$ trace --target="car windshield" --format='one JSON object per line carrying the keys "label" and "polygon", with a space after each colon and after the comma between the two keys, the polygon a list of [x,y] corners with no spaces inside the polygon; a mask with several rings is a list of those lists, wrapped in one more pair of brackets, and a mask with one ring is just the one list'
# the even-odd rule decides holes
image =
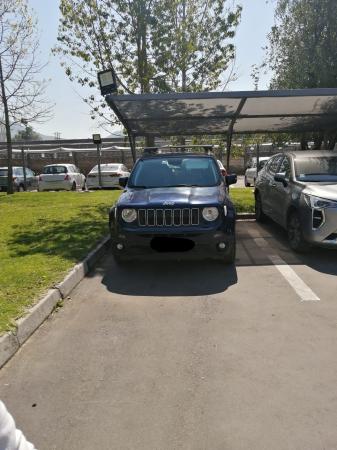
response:
{"label": "car windshield", "polygon": [[64,166],[48,166],[43,168],[43,174],[62,174],[67,173],[67,168]]}
{"label": "car windshield", "polygon": [[324,156],[320,157],[299,158],[295,160],[295,171],[297,180],[301,181],[310,182],[337,182],[337,156]]}
{"label": "car windshield", "polygon": [[6,177],[8,174],[8,170],[6,169],[0,169],[0,176],[2,177]]}
{"label": "car windshield", "polygon": [[[105,172],[117,171],[120,169],[120,165],[118,164],[102,164],[101,166],[101,170],[102,172],[107,171]],[[91,171],[92,172],[98,172],[98,167],[96,164]]]}
{"label": "car windshield", "polygon": [[176,156],[174,157],[167,157],[161,158],[159,157],[140,160],[137,164],[131,176],[129,183],[130,187],[148,188],[163,187],[173,187],[188,186],[209,187],[219,185],[221,181],[218,167],[212,157],[196,157]]}

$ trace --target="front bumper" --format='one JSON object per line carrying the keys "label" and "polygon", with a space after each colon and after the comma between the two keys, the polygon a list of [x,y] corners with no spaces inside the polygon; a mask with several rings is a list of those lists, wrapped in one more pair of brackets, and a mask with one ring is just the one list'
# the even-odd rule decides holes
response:
{"label": "front bumper", "polygon": [[314,210],[308,207],[304,207],[301,212],[301,216],[303,229],[303,235],[305,240],[313,245],[317,245],[323,247],[329,248],[333,248],[337,249],[337,208],[328,208],[320,210],[316,210],[322,215],[322,221],[321,225],[317,229],[313,225],[313,216]]}
{"label": "front bumper", "polygon": [[[114,255],[136,256],[140,256],[144,257],[157,255],[166,258],[174,257],[193,258],[203,258],[220,259],[229,254],[235,244],[235,232],[227,233],[220,229],[213,229],[201,232],[197,230],[186,232],[182,230],[164,230],[141,232],[144,230],[139,230],[139,232],[133,232],[122,230],[116,233],[112,232],[112,251]],[[155,241],[161,241],[165,242],[166,250],[159,250],[153,246]],[[184,244],[189,243],[192,247],[185,251]],[[224,248],[220,248],[218,244],[225,244]],[[122,244],[123,248],[119,250],[117,246]],[[172,241],[173,247],[167,250],[167,245],[169,248]],[[176,246],[181,242],[181,249]]]}

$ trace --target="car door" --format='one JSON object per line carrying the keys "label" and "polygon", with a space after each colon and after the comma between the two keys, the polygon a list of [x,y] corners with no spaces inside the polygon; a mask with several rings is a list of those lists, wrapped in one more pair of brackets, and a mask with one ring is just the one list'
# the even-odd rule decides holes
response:
{"label": "car door", "polygon": [[288,207],[291,201],[291,195],[290,176],[291,172],[290,165],[290,161],[288,156],[284,156],[282,160],[278,169],[277,173],[285,174],[286,178],[286,183],[278,182],[274,180],[274,182],[271,186],[271,195],[273,200],[272,205],[272,215],[274,220],[281,225],[284,226],[286,225],[286,219]]}
{"label": "car door", "polygon": [[25,169],[26,175],[26,189],[28,190],[32,190],[33,188],[33,174],[31,170],[27,168]]}
{"label": "car door", "polygon": [[24,177],[23,168],[21,167],[16,167],[15,169],[14,167],[13,174],[15,179],[15,183],[16,187],[19,187],[21,184],[23,187],[24,183]]}
{"label": "car door", "polygon": [[266,168],[263,172],[263,177],[262,181],[263,189],[261,193],[262,206],[265,213],[269,216],[274,219],[275,209],[275,204],[274,191],[275,183],[274,177],[277,172],[281,162],[283,158],[283,154],[278,154],[273,156],[267,164]]}

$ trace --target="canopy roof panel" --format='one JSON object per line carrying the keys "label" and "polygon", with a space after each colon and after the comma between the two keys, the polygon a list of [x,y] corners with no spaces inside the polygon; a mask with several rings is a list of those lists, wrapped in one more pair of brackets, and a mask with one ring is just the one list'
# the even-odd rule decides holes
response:
{"label": "canopy roof panel", "polygon": [[196,135],[204,134],[243,133],[274,132],[328,131],[337,129],[337,88],[323,89],[218,92],[156,94],[134,95],[110,95],[106,97],[108,103],[131,135],[135,136]]}

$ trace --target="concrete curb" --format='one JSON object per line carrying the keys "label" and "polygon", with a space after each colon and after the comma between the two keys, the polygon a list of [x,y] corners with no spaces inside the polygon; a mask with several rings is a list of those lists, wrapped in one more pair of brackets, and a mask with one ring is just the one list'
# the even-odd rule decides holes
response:
{"label": "concrete curb", "polygon": [[237,216],[237,220],[249,220],[257,218],[255,217],[255,213],[238,213]]}
{"label": "concrete curb", "polygon": [[108,249],[110,242],[110,237],[106,236],[97,246],[94,250],[91,251],[83,261],[75,266],[67,275],[62,282],[56,285],[28,311],[27,315],[17,321],[17,328],[15,332],[10,332],[0,337],[0,368],[16,353],[23,344],[39,327],[48,317],[53,311],[58,302],[68,296],[75,287],[95,265]]}

